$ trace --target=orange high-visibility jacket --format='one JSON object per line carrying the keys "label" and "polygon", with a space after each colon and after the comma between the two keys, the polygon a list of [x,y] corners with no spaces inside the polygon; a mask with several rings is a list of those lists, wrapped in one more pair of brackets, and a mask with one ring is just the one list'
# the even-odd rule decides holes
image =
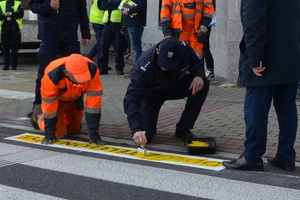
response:
{"label": "orange high-visibility jacket", "polygon": [[[198,28],[202,25],[208,26],[211,21],[213,13],[214,13],[214,8],[212,2],[212,0],[162,0],[162,3],[160,15],[161,24],[163,31],[164,36],[172,35],[173,31],[176,32],[181,32],[183,28],[182,25],[182,18],[194,18],[195,20],[195,28],[194,26],[195,32],[196,32]],[[195,3],[195,9],[191,9],[190,13],[182,13],[181,6],[183,6],[183,4],[189,4],[189,2],[192,6],[194,1]],[[185,9],[186,11],[189,9]]]}
{"label": "orange high-visibility jacket", "polygon": [[59,101],[74,101],[79,98],[83,97],[86,93],[86,99],[84,105],[85,115],[87,123],[89,130],[98,130],[99,123],[101,114],[102,98],[103,87],[99,77],[100,72],[97,66],[90,60],[86,58],[89,68],[91,75],[91,80],[80,84],[76,84],[70,81],[65,75],[63,71],[65,68],[65,64],[68,57],[65,57],[55,60],[49,64],[45,70],[44,75],[41,82],[42,110],[44,115],[45,123],[45,132],[48,128],[52,133],[57,121],[57,112],[59,104]]}

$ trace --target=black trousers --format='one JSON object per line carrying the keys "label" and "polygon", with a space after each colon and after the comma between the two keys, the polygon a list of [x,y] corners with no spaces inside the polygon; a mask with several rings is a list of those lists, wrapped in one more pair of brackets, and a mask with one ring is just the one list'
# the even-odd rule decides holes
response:
{"label": "black trousers", "polygon": [[147,141],[151,142],[153,137],[156,135],[158,118],[160,110],[163,104],[167,100],[175,100],[182,99],[187,97],[185,108],[181,115],[180,119],[178,123],[183,127],[189,129],[193,128],[194,124],[197,119],[208,93],[209,89],[209,81],[205,82],[204,88],[199,92],[194,95],[193,96],[191,90],[188,89],[193,79],[192,75],[189,74],[184,76],[182,81],[180,85],[176,88],[172,94],[164,96],[165,95],[159,95],[150,97],[143,99],[142,104],[140,111],[142,116],[143,125],[143,129],[146,133]]}
{"label": "black trousers", "polygon": [[3,52],[4,62],[4,67],[8,69],[11,63],[12,67],[13,68],[17,68],[18,60],[18,53],[19,45],[21,41],[21,35],[19,27],[16,25],[7,25],[2,27],[1,40]]}

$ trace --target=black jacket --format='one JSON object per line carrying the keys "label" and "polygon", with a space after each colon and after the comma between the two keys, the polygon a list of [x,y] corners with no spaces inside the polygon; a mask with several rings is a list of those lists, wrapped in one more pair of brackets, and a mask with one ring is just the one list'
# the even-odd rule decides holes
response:
{"label": "black jacket", "polygon": [[60,0],[60,8],[57,10],[52,10],[49,3],[49,0],[30,0],[29,6],[32,12],[38,14],[38,39],[46,41],[59,42],[63,42],[78,41],[78,35],[77,31],[78,29],[78,25],[80,25],[81,34],[83,39],[89,39],[91,38],[89,26],[89,21],[86,6],[86,0]]}
{"label": "black jacket", "polygon": [[[300,0],[241,0],[241,17],[244,35],[240,44],[240,52],[239,71],[238,84],[240,85],[249,87],[254,86],[266,86],[290,83],[300,80]],[[263,72],[262,77],[258,77],[253,73],[252,68],[260,66],[260,61],[262,61],[263,65],[267,69]]]}
{"label": "black jacket", "polygon": [[189,46],[184,42],[182,42],[181,51],[181,58],[179,67],[176,69],[171,71],[163,72],[157,64],[157,58],[156,49],[159,45],[154,46],[142,54],[139,58],[135,64],[131,77],[131,81],[128,86],[126,94],[124,100],[124,110],[127,115],[128,122],[132,132],[132,134],[142,129],[142,119],[139,111],[141,106],[142,99],[147,98],[153,96],[165,96],[167,100],[170,94],[176,93],[176,89],[182,80],[182,77],[188,72],[195,76],[201,77],[206,81],[205,73],[204,72],[203,63],[198,53],[197,53]]}
{"label": "black jacket", "polygon": [[[122,25],[125,26],[146,26],[147,6],[147,0],[134,0],[134,2],[138,5],[131,8],[130,9],[129,15],[124,15],[123,14],[123,18]],[[132,14],[137,13],[136,15],[135,15]],[[133,15],[132,18],[130,15]]]}

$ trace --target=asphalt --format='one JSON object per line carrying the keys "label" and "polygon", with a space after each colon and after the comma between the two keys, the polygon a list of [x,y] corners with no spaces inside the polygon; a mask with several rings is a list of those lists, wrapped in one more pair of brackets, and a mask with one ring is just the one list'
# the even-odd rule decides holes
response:
{"label": "asphalt", "polygon": [[[209,93],[204,105],[192,131],[198,137],[203,138],[212,137],[216,139],[216,155],[232,155],[237,156],[243,152],[243,142],[245,138],[245,126],[243,116],[243,105],[245,89],[234,85],[226,84],[225,79],[217,76],[212,79]],[[32,104],[34,97],[35,80],[38,68],[37,53],[20,53],[18,70],[0,70],[0,123],[3,125],[8,125],[12,127],[23,127],[24,132],[34,131],[26,115],[32,108]],[[115,143],[133,145],[132,137],[123,108],[123,99],[130,79],[124,79],[123,76],[117,75],[114,69],[107,74],[100,77],[104,88],[100,133],[104,140]],[[149,147],[154,149],[165,148],[184,153],[188,152],[182,142],[174,136],[175,126],[179,119],[185,105],[185,99],[174,101],[167,101],[163,106],[160,113],[157,128],[157,133]],[[264,157],[273,156],[276,154],[278,135],[278,126],[276,114],[272,106],[269,114],[268,133],[267,148]],[[295,144],[297,166],[299,166],[300,158],[300,134],[298,134]],[[131,69],[132,65],[131,61],[127,60],[125,71]],[[81,133],[87,133],[87,127],[84,119]],[[109,63],[112,68],[114,68],[114,56],[111,54]],[[300,109],[300,101],[297,101],[297,108]],[[87,137],[86,134],[82,134],[83,139]]]}

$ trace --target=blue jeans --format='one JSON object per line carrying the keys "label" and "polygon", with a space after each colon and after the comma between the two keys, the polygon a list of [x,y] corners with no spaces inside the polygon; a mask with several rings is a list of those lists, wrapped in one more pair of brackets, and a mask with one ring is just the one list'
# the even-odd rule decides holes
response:
{"label": "blue jeans", "polygon": [[134,53],[134,58],[136,62],[138,58],[139,58],[142,53],[142,45],[141,40],[144,28],[143,26],[128,26],[127,28],[130,40],[131,47]]}
{"label": "blue jeans", "polygon": [[244,115],[246,126],[246,139],[244,143],[245,150],[243,154],[246,159],[257,162],[261,162],[263,154],[265,153],[267,140],[267,135],[268,115],[272,101],[276,112],[279,126],[279,130],[277,156],[279,160],[285,163],[294,163],[295,159],[295,151],[293,147],[295,141],[297,130],[297,120],[298,122],[296,103],[295,101],[297,88],[297,82],[293,82],[287,84],[281,85],[258,87],[247,87],[246,90],[244,106]]}

